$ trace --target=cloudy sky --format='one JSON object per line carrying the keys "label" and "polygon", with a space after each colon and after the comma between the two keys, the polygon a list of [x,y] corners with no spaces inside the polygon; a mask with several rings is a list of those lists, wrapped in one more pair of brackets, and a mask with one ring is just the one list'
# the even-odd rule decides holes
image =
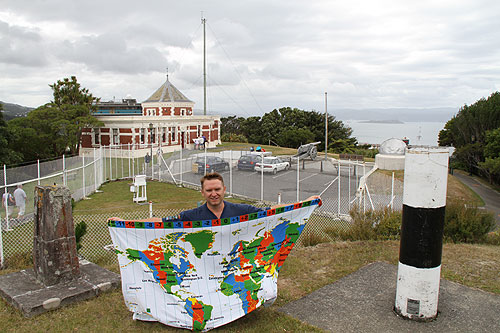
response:
{"label": "cloudy sky", "polygon": [[170,81],[196,104],[195,108],[203,109],[203,29],[201,23],[202,12],[206,19],[208,88],[207,107],[209,113],[237,114],[242,116],[261,115],[275,108],[289,106],[309,110],[325,111],[325,91],[328,95],[328,110],[334,113],[336,109],[394,108],[455,108],[472,103],[500,89],[500,0],[428,0],[337,1],[333,0],[241,1],[134,1],[0,0],[0,101],[35,107],[50,101],[53,93],[48,85],[75,74],[81,84],[103,100],[119,99],[131,96],[139,101],[145,100],[165,81],[167,66]]}

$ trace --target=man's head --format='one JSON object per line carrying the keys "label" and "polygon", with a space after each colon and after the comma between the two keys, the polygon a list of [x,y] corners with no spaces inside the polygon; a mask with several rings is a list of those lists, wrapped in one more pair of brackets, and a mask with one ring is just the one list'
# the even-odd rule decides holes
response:
{"label": "man's head", "polygon": [[202,177],[200,181],[201,181],[201,192],[203,196],[206,200],[208,206],[216,206],[220,205],[223,201],[226,188],[222,177],[220,174],[213,172],[215,173],[209,173]]}
{"label": "man's head", "polygon": [[22,189],[23,185],[22,187],[22,184],[18,184],[17,187],[17,188]]}

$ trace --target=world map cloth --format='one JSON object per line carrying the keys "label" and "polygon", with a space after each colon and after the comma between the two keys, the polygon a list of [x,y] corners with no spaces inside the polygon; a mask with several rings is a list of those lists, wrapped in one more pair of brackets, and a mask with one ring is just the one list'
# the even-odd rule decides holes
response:
{"label": "world map cloth", "polygon": [[224,219],[196,221],[181,221],[162,219],[162,222],[149,222],[108,220],[108,225],[121,270],[122,288],[125,303],[136,319],[154,321],[175,327],[205,331],[224,325],[245,315],[260,306],[272,304],[277,296],[277,279],[279,271],[302,231],[311,214],[321,203],[319,198],[261,212]]}

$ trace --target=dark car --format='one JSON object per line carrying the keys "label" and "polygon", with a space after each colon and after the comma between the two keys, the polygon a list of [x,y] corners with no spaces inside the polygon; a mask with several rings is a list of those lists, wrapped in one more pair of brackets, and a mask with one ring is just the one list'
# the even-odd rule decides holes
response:
{"label": "dark car", "polygon": [[216,156],[208,156],[204,157],[198,157],[195,163],[198,165],[198,173],[202,174],[206,172],[222,171],[230,169],[229,168],[229,163],[225,161],[221,158]]}
{"label": "dark car", "polygon": [[251,170],[253,171],[257,162],[261,161],[261,156],[257,155],[250,154],[248,155],[244,155],[238,160],[237,167],[240,170]]}

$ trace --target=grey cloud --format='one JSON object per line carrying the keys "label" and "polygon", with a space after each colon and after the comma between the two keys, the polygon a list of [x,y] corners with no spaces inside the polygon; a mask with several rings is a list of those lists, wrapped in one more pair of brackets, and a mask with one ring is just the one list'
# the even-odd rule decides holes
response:
{"label": "grey cloud", "polygon": [[10,25],[6,22],[0,21],[0,43],[2,50],[0,53],[0,62],[10,64],[33,67],[39,67],[45,65],[47,62],[42,38],[37,31],[31,30],[20,26]]}
{"label": "grey cloud", "polygon": [[130,46],[124,38],[119,35],[104,34],[97,36],[85,36],[73,42],[69,41],[64,41],[60,46],[57,55],[60,60],[74,62],[83,64],[93,71],[98,72],[112,72],[134,74],[142,73],[143,74],[154,71],[163,71],[166,66],[167,62],[165,55],[155,48],[150,46]]}

